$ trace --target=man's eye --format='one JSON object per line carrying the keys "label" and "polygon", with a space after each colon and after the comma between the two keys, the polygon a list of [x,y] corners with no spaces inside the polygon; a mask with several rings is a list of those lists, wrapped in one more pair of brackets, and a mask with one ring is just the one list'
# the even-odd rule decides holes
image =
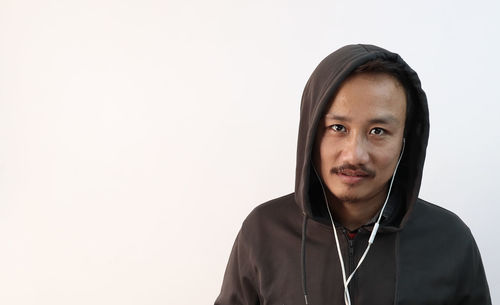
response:
{"label": "man's eye", "polygon": [[335,132],[345,132],[346,130],[346,129],[343,125],[337,124],[333,124],[335,125],[331,125],[330,128],[331,129]]}
{"label": "man's eye", "polygon": [[383,135],[385,132],[385,130],[381,128],[373,128],[370,132],[370,134],[377,135]]}

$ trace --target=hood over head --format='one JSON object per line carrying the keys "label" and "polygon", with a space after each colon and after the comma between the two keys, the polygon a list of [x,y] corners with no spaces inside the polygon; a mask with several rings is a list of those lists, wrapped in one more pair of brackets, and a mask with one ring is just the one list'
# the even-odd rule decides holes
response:
{"label": "hood over head", "polygon": [[409,81],[407,95],[411,100],[411,120],[405,132],[405,150],[395,178],[393,190],[402,196],[404,211],[396,226],[400,227],[404,224],[413,204],[417,199],[421,183],[422,174],[429,134],[429,117],[427,100],[416,72],[409,67],[399,55],[373,45],[356,44],[344,46],[331,54],[321,61],[310,77],[305,87],[301,102],[299,132],[298,137],[295,190],[295,200],[302,210],[304,214],[312,218],[324,218],[325,204],[320,182],[313,169],[312,155],[318,124],[326,108],[335,96],[341,85],[356,68],[375,59],[381,59],[401,63]]}

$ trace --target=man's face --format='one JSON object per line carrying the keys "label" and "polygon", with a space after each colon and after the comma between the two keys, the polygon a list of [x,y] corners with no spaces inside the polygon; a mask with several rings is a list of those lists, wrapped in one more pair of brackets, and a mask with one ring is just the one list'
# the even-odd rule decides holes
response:
{"label": "man's face", "polygon": [[404,89],[397,79],[387,74],[360,73],[348,78],[342,85],[319,124],[316,137],[313,161],[315,166],[332,195],[337,199],[344,202],[357,202],[366,201],[379,197],[383,198],[386,193],[387,184],[393,173],[402,148],[406,111],[406,98]]}

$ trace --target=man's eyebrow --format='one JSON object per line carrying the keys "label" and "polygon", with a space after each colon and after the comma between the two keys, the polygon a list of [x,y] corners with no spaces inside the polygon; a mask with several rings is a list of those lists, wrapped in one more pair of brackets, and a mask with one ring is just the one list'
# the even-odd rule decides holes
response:
{"label": "man's eyebrow", "polygon": [[344,116],[336,115],[332,113],[328,113],[323,116],[327,119],[341,121],[349,122],[350,120],[350,118]]}
{"label": "man's eyebrow", "polygon": [[[400,122],[395,116],[391,115],[386,115],[378,117],[369,120],[370,125],[371,124],[397,124]],[[330,120],[334,120],[344,122],[350,122],[351,120],[349,117],[338,115],[332,113],[328,113],[323,117]]]}
{"label": "man's eyebrow", "polygon": [[385,115],[387,116],[383,116],[371,119],[370,121],[369,119],[369,123],[374,124],[399,124],[400,121],[395,117],[391,115]]}

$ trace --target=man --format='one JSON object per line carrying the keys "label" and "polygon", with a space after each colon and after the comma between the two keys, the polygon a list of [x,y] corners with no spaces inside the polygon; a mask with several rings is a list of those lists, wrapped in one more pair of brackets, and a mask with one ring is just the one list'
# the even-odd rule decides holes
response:
{"label": "man", "polygon": [[478,249],[468,227],[453,213],[418,198],[429,132],[429,117],[426,97],[416,73],[396,54],[372,45],[348,45],[331,54],[320,63],[306,85],[302,98],[297,155],[295,192],[260,205],[245,220],[234,244],[216,305],[285,304],[360,304],[491,304],[488,286]]}

